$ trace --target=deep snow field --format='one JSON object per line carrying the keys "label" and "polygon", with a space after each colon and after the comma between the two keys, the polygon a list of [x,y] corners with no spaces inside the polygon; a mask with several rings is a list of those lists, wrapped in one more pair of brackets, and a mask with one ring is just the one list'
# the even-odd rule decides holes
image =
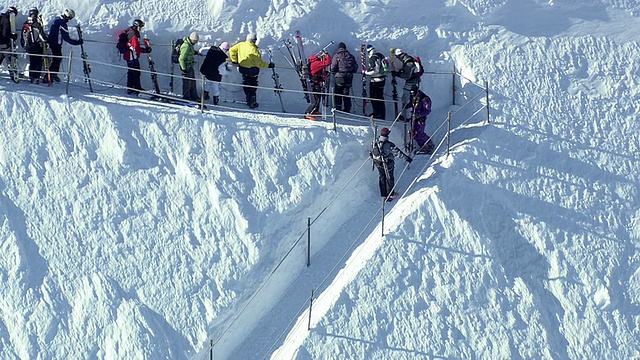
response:
{"label": "deep snow field", "polygon": [[[77,21],[83,25],[95,92],[83,81],[79,49],[65,44],[64,53],[74,50],[69,94],[64,83],[51,86],[11,83],[3,65],[0,75],[0,310],[0,359],[210,359],[413,359],[628,359],[640,357],[640,129],[638,105],[640,101],[640,2],[611,0],[504,0],[426,1],[424,7],[407,0],[249,0],[121,1],[49,0],[20,4],[0,0],[1,9],[17,5],[21,24],[30,6],[37,6],[48,22],[69,6],[78,16],[69,23],[73,38]],[[295,30],[301,30],[309,52],[343,40],[358,59],[360,44],[369,42],[384,53],[392,46],[420,56],[427,68],[420,87],[435,100],[427,129],[441,145],[435,156],[417,156],[410,166],[398,159],[395,176],[402,197],[386,206],[383,228],[377,178],[367,154],[374,134],[358,100],[353,114],[339,118],[336,129],[328,115],[313,123],[300,117],[307,105],[299,94],[300,85],[280,46]],[[237,72],[222,81],[222,106],[205,111],[125,96],[124,66],[115,49],[115,36],[136,18],[144,19],[164,92],[168,91],[169,41],[198,30],[201,46],[241,40],[255,30],[261,50],[272,49],[285,92],[285,113],[281,113],[269,71],[260,73],[259,112],[249,112],[242,103]],[[449,112],[455,113],[449,155],[442,126]],[[402,145],[403,123],[392,126],[392,140]],[[310,263],[307,267],[307,223],[312,221]],[[481,87],[489,82],[489,124]],[[361,95],[360,76],[355,75],[353,95]],[[152,89],[149,73],[143,73],[143,87]],[[452,83],[452,68],[463,74]],[[387,104],[388,121],[393,117],[393,105]]]}

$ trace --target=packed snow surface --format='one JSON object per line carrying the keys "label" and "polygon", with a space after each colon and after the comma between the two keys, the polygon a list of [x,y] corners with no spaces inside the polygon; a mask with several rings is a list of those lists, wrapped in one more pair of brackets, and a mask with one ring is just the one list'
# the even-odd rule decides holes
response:
{"label": "packed snow surface", "polygon": [[[0,83],[0,353],[2,359],[208,359],[211,353],[218,359],[476,359],[627,359],[640,356],[640,110],[639,4],[632,1],[453,0],[424,2],[397,0],[318,1],[314,0],[167,1],[49,0],[21,4],[0,0],[2,9],[17,5],[21,25],[30,6],[37,6],[47,23],[68,7],[78,14],[69,24],[74,39],[76,22],[82,23],[96,92],[83,82],[79,49],[65,44],[64,53],[74,50],[70,88],[11,82],[3,66]],[[299,93],[284,93],[286,112],[281,114],[270,71],[262,71],[258,98],[262,112],[248,112],[243,104],[237,72],[222,81],[224,105],[203,111],[124,96],[124,65],[115,50],[115,36],[137,18],[144,19],[158,71],[169,73],[169,41],[199,31],[202,46],[244,40],[246,33],[257,32],[260,49],[272,48],[284,89],[300,90],[300,82],[286,60],[281,41],[300,29],[309,54],[333,40],[332,55],[341,40],[359,60],[360,45],[368,42],[385,54],[392,46],[420,56],[427,69],[421,88],[435,100],[427,129],[441,145],[434,156],[417,156],[410,166],[396,161],[396,177],[401,197],[384,207],[384,226],[376,176],[367,153],[374,135],[367,118],[342,117],[335,128],[328,115],[313,123],[300,117],[307,105]],[[450,112],[455,113],[449,152],[441,127]],[[391,140],[402,145],[403,123],[393,124]],[[483,88],[489,87],[489,123],[485,117]],[[360,96],[360,74],[355,75],[353,95]],[[143,87],[152,88],[148,73],[143,73]],[[453,67],[462,75],[452,84]],[[388,121],[393,117],[393,105],[387,104]],[[363,113],[358,99],[353,112]],[[309,222],[311,249],[306,248]]]}

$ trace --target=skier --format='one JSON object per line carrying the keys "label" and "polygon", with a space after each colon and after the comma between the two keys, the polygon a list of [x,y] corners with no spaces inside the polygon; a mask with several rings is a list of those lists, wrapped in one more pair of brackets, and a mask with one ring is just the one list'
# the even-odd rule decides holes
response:
{"label": "skier", "polygon": [[338,50],[333,58],[331,66],[331,71],[334,75],[334,79],[335,109],[341,111],[348,113],[351,111],[352,102],[349,96],[352,85],[353,78],[353,74],[358,71],[358,65],[354,56],[347,50],[346,45],[341,41],[338,46]]}
{"label": "skier", "polygon": [[218,106],[220,93],[219,84],[223,75],[228,75],[230,72],[230,67],[227,54],[229,50],[229,45],[227,42],[223,42],[217,47],[205,47],[200,50],[200,55],[206,56],[200,68],[200,72],[210,81],[206,81],[204,85],[204,100],[209,100],[209,94],[213,95],[213,104]]}
{"label": "skier", "polygon": [[39,12],[37,8],[33,8],[29,10],[28,17],[22,28],[22,32],[21,45],[29,55],[29,75],[31,83],[40,83],[40,79],[42,71],[44,46],[47,41],[46,35],[38,19]]}
{"label": "skier", "polygon": [[246,41],[238,43],[229,49],[229,56],[232,62],[239,65],[239,71],[242,75],[243,81],[243,89],[248,106],[253,109],[259,106],[256,95],[258,83],[258,76],[261,68],[275,68],[274,62],[267,63],[263,61],[260,53],[256,44],[257,36],[255,33],[251,33],[246,36]]}
{"label": "skier", "polygon": [[128,68],[127,77],[127,94],[133,94],[137,95],[141,91],[147,91],[141,87],[140,77],[141,79],[140,65],[139,58],[141,53],[149,53],[152,51],[151,47],[141,47],[140,36],[140,32],[145,25],[143,21],[139,19],[133,20],[133,22],[131,27],[125,30],[127,38],[127,44],[128,50],[123,54],[123,58],[127,63]]}
{"label": "skier", "polygon": [[198,53],[195,51],[194,46],[199,40],[199,35],[194,31],[189,36],[184,38],[180,48],[179,63],[183,78],[182,80],[183,100],[200,102],[200,97],[197,92],[196,86],[194,64],[194,55]]}
{"label": "skier", "polygon": [[[399,77],[405,81],[403,88],[403,93],[401,98],[402,104],[408,104],[412,98],[411,95],[411,90],[413,86],[417,86],[419,88],[421,79],[418,74],[421,70],[414,57],[405,53],[401,48],[396,48],[394,54],[402,62],[402,66],[398,71],[392,72],[393,76]],[[410,107],[405,106],[402,110],[402,115],[404,119],[408,119],[408,114]]]}
{"label": "skier", "polygon": [[367,45],[366,48],[369,60],[367,69],[364,74],[370,77],[369,90],[369,94],[371,98],[377,100],[371,100],[373,111],[372,116],[377,119],[385,119],[386,111],[383,94],[386,80],[386,75],[384,72],[383,63],[384,55],[378,53],[372,45]]}
{"label": "skier", "polygon": [[[51,80],[57,82],[61,81],[58,75],[62,58],[62,48],[63,40],[72,45],[79,45],[83,44],[83,39],[72,39],[69,34],[67,23],[75,17],[75,12],[71,9],[66,9],[63,14],[56,18],[50,28],[48,36],[48,43],[51,50],[52,60],[49,69],[51,76]],[[47,78],[43,78],[43,82],[47,82]]]}
{"label": "skier", "polygon": [[415,140],[418,146],[416,153],[431,154],[433,153],[435,146],[431,138],[425,132],[426,120],[431,111],[432,102],[430,97],[419,89],[417,85],[414,84],[411,89],[412,106],[412,114],[411,137],[412,141]]}
{"label": "skier", "polygon": [[395,182],[394,181],[394,158],[401,156],[409,163],[412,163],[412,158],[405,154],[401,149],[397,148],[395,144],[389,140],[390,129],[383,127],[378,138],[373,144],[373,148],[370,154],[379,172],[379,184],[380,194],[383,201],[392,201],[397,196],[397,192],[393,190]]}
{"label": "skier", "polygon": [[8,55],[8,53],[14,51],[11,47],[11,41],[17,40],[18,36],[14,31],[14,30],[11,26],[12,22],[11,17],[15,18],[18,12],[17,8],[12,6],[5,12],[0,15],[0,65],[3,61]]}
{"label": "skier", "polygon": [[326,68],[331,65],[332,61],[330,55],[324,51],[323,51],[320,56],[312,55],[308,58],[310,73],[310,79],[312,86],[312,90],[315,94],[314,95],[315,102],[309,106],[305,112],[305,118],[312,120],[316,120],[315,115],[321,114],[319,113],[320,104],[323,100],[324,96],[319,93],[322,93],[327,81],[327,72]]}

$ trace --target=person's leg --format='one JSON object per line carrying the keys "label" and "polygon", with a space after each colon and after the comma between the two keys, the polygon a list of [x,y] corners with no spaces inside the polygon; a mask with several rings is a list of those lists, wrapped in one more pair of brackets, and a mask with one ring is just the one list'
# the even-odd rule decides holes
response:
{"label": "person's leg", "polygon": [[56,47],[51,47],[52,58],[50,67],[49,68],[51,75],[52,80],[58,82],[60,82],[59,74],[61,62],[62,60],[62,47],[60,46],[54,46]]}
{"label": "person's leg", "polygon": [[220,90],[219,82],[212,82],[210,87],[211,93],[211,94],[213,97],[213,101],[214,105],[218,105],[219,104],[219,100]]}

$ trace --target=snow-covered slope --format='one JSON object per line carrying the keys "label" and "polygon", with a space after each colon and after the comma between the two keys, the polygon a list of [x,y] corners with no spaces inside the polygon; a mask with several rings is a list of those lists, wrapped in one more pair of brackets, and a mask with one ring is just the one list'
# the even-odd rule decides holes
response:
{"label": "snow-covered slope", "polygon": [[[453,109],[447,74],[440,73],[454,64],[470,80],[490,83],[491,125],[476,119],[454,131],[451,156],[440,151],[431,165],[426,157],[416,160],[401,177],[402,161],[395,173],[406,196],[389,206],[382,236],[376,176],[365,153],[372,135],[368,127],[307,121],[288,115],[261,115],[234,110],[201,112],[121,97],[120,91],[101,88],[92,95],[81,81],[72,84],[70,96],[60,95],[64,86],[44,87],[0,79],[0,249],[0,358],[208,358],[211,342],[217,358],[515,358],[628,358],[640,354],[640,243],[638,74],[638,4],[618,1],[436,1],[421,9],[409,0],[315,1],[310,0],[106,1],[34,1],[48,20],[70,6],[84,25],[90,59],[121,65],[113,47],[114,35],[137,17],[145,20],[159,70],[168,73],[168,41],[197,29],[204,43],[243,39],[248,30],[258,32],[260,47],[277,46],[281,38],[300,28],[312,49],[333,40],[357,49],[364,41],[384,50],[396,46],[421,56],[428,68],[422,86],[436,100],[431,129]],[[285,87],[297,90],[300,85],[278,51],[275,59]],[[93,77],[117,83],[124,71],[93,64]],[[306,219],[313,218],[311,267],[306,267]],[[260,91],[261,107],[278,108],[272,92]],[[307,331],[309,291],[315,290],[311,331]],[[291,95],[286,106],[294,112],[306,108]],[[400,126],[395,126],[394,141],[401,141]],[[265,71],[260,84],[273,85]],[[28,8],[19,3],[22,19]],[[2,8],[15,4],[0,0]]]}

